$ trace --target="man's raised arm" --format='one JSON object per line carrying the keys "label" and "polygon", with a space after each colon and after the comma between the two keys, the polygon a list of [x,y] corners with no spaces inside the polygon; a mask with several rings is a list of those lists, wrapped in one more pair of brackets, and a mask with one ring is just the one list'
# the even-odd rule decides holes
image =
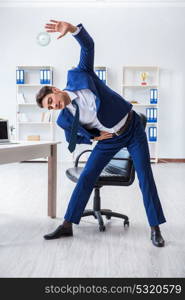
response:
{"label": "man's raised arm", "polygon": [[81,46],[80,59],[78,66],[78,68],[79,68],[86,71],[93,71],[94,69],[94,44],[93,40],[86,30],[85,29],[82,24],[75,26],[69,23],[61,21],[51,20],[49,21],[52,23],[48,23],[44,26],[47,32],[59,32],[60,34],[57,39],[59,39],[64,36],[69,32],[73,34],[75,39],[79,42],[80,46]]}
{"label": "man's raised arm", "polygon": [[75,39],[77,40],[81,47],[80,58],[79,62],[78,67],[79,68],[86,71],[94,71],[94,42],[92,38],[85,29],[82,24],[78,24],[80,25],[77,25],[78,29],[79,29],[77,34],[73,34]]}

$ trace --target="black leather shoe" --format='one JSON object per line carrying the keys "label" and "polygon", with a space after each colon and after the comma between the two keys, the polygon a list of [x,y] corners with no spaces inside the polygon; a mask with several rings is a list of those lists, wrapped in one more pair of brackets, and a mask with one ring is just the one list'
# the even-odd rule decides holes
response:
{"label": "black leather shoe", "polygon": [[58,226],[56,230],[53,232],[49,234],[44,235],[44,239],[48,240],[53,239],[57,239],[61,237],[66,237],[73,236],[73,233],[72,226],[68,227],[63,227],[65,226],[62,225]]}
{"label": "black leather shoe", "polygon": [[164,247],[165,243],[165,242],[162,236],[159,228],[155,229],[152,229],[151,234],[151,238],[153,245],[157,246],[158,247]]}

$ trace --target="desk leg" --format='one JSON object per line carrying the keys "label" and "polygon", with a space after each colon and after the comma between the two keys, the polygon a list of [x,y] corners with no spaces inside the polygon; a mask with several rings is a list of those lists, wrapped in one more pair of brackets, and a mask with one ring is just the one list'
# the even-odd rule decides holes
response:
{"label": "desk leg", "polygon": [[55,218],[56,216],[56,199],[57,181],[57,145],[51,145],[51,156],[48,157],[48,216]]}

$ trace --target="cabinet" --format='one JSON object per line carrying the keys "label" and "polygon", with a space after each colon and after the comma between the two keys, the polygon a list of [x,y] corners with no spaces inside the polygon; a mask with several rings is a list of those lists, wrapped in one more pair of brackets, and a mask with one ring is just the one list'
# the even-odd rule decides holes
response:
{"label": "cabinet", "polygon": [[53,70],[51,66],[17,66],[16,69],[16,140],[33,140],[54,141],[54,128],[55,124],[54,119],[54,112],[39,108],[36,102],[36,95],[40,88],[45,85],[53,85]]}
{"label": "cabinet", "polygon": [[144,113],[147,117],[147,121],[146,132],[149,146],[151,161],[157,163],[158,161],[159,132],[159,70],[159,66],[124,66],[123,69],[123,79],[121,87],[121,93],[125,99],[133,104],[133,109],[137,112]]}

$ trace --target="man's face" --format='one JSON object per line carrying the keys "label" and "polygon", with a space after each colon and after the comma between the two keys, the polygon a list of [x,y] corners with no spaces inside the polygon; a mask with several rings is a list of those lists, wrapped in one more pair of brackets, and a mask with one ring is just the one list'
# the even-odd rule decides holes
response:
{"label": "man's face", "polygon": [[52,109],[56,110],[60,109],[61,110],[65,108],[71,101],[68,95],[65,91],[62,91],[54,87],[52,89],[52,93],[45,96],[42,101],[43,108],[46,108],[50,110]]}

